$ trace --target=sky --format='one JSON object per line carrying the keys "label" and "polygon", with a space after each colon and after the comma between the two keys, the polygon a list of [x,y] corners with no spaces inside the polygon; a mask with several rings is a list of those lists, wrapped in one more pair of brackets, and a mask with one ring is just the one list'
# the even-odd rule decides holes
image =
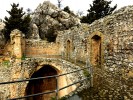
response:
{"label": "sky", "polygon": [[[1,0],[0,3],[0,18],[3,19],[4,19],[5,16],[9,16],[9,15],[6,11],[6,10],[10,10],[11,8],[10,4],[15,3],[19,3],[20,6],[18,7],[23,7],[25,12],[26,10],[26,9],[30,8],[33,12],[34,10],[39,4],[44,2],[45,1],[49,1],[54,4],[57,5],[57,0]],[[62,8],[66,6],[69,6],[71,10],[75,12],[76,13],[78,11],[83,11],[85,15],[88,8],[89,10],[89,4],[93,4],[92,3],[93,0],[62,0],[61,5],[62,3]],[[111,6],[115,6],[113,5],[117,4],[117,9],[119,9],[124,6],[131,5],[133,5],[133,0],[112,0]]]}

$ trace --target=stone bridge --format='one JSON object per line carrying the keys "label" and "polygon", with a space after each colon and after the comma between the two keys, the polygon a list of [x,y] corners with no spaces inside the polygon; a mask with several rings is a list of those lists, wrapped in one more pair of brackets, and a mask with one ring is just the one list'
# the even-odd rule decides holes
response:
{"label": "stone bridge", "polygon": [[[7,67],[7,69],[4,68],[0,70],[6,70],[1,73],[0,74],[5,74],[6,77],[1,78],[0,81],[3,82],[6,80],[11,81],[21,80],[33,78],[43,77],[47,76],[58,75],[71,72],[74,71],[79,70],[84,67],[83,64],[78,64],[80,63],[75,64],[72,62],[68,60],[64,60],[60,57],[55,57],[49,56],[51,57],[34,57],[36,58],[31,57],[27,57],[22,60],[20,59],[16,59],[12,58],[12,62],[8,62],[10,63],[9,66],[11,67]],[[6,98],[11,98],[22,97],[26,95],[29,95],[39,93],[56,90],[56,79],[54,78],[49,78],[51,79],[39,80],[32,81],[26,82],[16,83],[5,85],[0,85],[0,93],[1,98],[0,100],[4,100]],[[84,76],[84,71],[83,72],[82,70],[75,73],[73,73],[58,77],[58,88],[62,88],[68,85],[86,78],[85,74]],[[60,91],[59,90],[58,96],[61,97],[73,93],[71,92],[78,89],[78,91],[83,89],[89,86],[89,83],[86,81],[85,80],[82,84],[80,83],[74,85]],[[53,94],[37,96],[29,99],[36,99],[43,100],[43,98],[50,100],[48,99],[56,96],[55,93]],[[84,70],[87,71],[90,69],[88,69]],[[5,91],[6,93],[6,94],[4,93]],[[83,66],[78,66],[81,65]]]}

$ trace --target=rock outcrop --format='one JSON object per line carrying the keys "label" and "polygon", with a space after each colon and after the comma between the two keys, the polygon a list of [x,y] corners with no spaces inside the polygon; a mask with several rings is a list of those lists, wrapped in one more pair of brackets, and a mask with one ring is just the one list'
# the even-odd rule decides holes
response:
{"label": "rock outcrop", "polygon": [[4,43],[5,43],[4,36],[2,30],[3,28],[4,30],[5,24],[2,22],[0,22],[0,48],[3,47]]}
{"label": "rock outcrop", "polygon": [[32,17],[32,21],[33,25],[34,23],[38,26],[39,32],[39,36],[40,34],[41,39],[49,38],[49,36],[53,36],[52,37],[56,36],[55,32],[59,30],[65,30],[70,28],[74,26],[76,26],[80,24],[80,19],[74,15],[70,14],[69,14],[66,12],[65,12],[48,1],[44,1],[44,3],[39,5],[36,9]]}

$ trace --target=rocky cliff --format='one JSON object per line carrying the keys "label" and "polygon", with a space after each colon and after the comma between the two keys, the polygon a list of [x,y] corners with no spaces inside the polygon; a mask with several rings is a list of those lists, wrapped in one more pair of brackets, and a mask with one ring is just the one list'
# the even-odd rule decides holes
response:
{"label": "rocky cliff", "polygon": [[5,39],[4,41],[4,36],[2,30],[3,28],[4,30],[5,24],[2,22],[0,22],[0,48],[3,47],[3,46],[5,42],[4,43]]}
{"label": "rocky cliff", "polygon": [[55,32],[59,30],[63,30],[68,29],[74,26],[76,26],[80,24],[80,22],[79,18],[74,15],[70,14],[69,14],[66,12],[65,12],[48,1],[44,1],[44,3],[39,5],[35,10],[33,15],[32,18],[32,23],[36,24],[38,26],[39,34],[41,38],[42,39],[43,39],[47,38],[51,36],[52,37],[56,36]]}

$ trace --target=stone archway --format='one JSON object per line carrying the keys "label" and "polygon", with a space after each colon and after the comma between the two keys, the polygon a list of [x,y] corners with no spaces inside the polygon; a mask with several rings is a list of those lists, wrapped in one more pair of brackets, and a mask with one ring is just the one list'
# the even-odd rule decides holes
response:
{"label": "stone archway", "polygon": [[67,40],[66,51],[66,56],[68,60],[70,57],[71,48],[71,44],[70,40]]}
{"label": "stone archway", "polygon": [[97,35],[94,35],[91,39],[91,64],[95,66],[99,66],[100,68],[101,64],[101,37]]}
{"label": "stone archway", "polygon": [[[29,82],[26,88],[26,95],[28,95],[40,93],[48,91],[51,91],[56,89],[56,79],[54,78],[50,78],[48,79],[34,80]],[[50,65],[45,65],[37,71],[32,74],[31,78],[43,77],[48,76],[56,75],[58,74],[56,70]],[[55,97],[55,93],[51,93],[53,94],[42,95],[33,97],[27,98],[27,100],[50,100],[51,97]]]}
{"label": "stone archway", "polygon": [[104,66],[103,67],[104,49],[104,43],[103,39],[104,41],[104,36],[101,32],[98,31],[94,32],[89,36],[89,41],[88,45],[89,43],[88,52],[90,55],[90,62],[92,66],[92,70],[93,68],[92,73],[93,77],[91,81],[93,82],[93,87],[97,88],[96,89],[102,85],[101,82],[102,84],[103,80],[101,76],[101,74],[103,70]]}

